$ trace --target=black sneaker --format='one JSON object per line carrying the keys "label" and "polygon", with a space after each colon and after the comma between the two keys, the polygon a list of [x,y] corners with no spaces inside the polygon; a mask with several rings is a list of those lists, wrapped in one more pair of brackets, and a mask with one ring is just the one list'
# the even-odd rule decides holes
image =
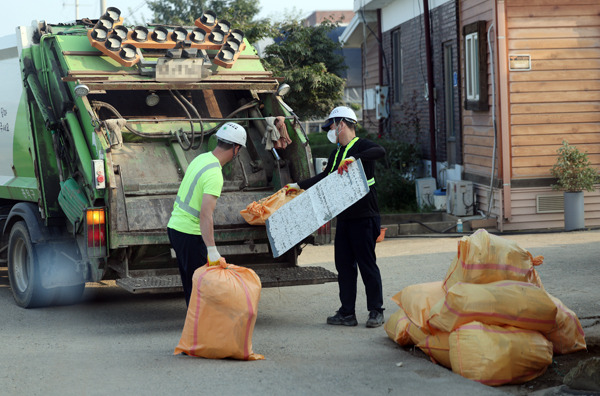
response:
{"label": "black sneaker", "polygon": [[357,326],[358,323],[355,314],[348,315],[344,315],[337,311],[335,315],[327,318],[327,324],[333,325],[356,326]]}
{"label": "black sneaker", "polygon": [[369,318],[366,323],[366,327],[370,328],[374,328],[378,327],[382,325],[384,320],[384,316],[383,313],[376,310],[372,310],[369,314]]}

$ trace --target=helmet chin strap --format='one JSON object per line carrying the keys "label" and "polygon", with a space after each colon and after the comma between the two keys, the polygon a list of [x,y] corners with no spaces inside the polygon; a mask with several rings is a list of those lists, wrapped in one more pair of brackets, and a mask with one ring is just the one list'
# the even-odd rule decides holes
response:
{"label": "helmet chin strap", "polygon": [[[239,145],[234,145],[233,149],[233,153],[234,153],[231,161],[233,161],[238,158],[239,154],[241,150],[241,146]],[[236,146],[238,149],[237,154],[235,151]]]}

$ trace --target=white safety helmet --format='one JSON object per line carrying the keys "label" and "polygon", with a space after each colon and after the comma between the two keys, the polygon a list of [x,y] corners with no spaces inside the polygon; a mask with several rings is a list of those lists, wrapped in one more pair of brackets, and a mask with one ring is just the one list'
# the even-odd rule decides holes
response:
{"label": "white safety helmet", "polygon": [[238,144],[246,148],[246,143],[247,137],[246,130],[241,125],[231,122],[227,122],[219,128],[216,134],[217,139],[229,143]]}
{"label": "white safety helmet", "polygon": [[339,120],[343,120],[350,124],[357,124],[357,118],[355,112],[347,106],[338,106],[332,110],[326,122],[321,127],[324,131],[328,131],[331,125],[334,121],[339,123]]}

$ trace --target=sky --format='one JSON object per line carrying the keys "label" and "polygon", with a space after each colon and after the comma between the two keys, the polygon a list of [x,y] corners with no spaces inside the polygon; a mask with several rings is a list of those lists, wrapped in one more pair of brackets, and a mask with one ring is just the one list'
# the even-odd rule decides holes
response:
{"label": "sky", "polygon": [[[76,8],[79,12],[79,18],[87,17],[91,19],[97,19],[100,15],[100,0],[3,0],[3,11],[0,17],[0,37],[13,34],[17,25],[30,25],[32,20],[44,20],[49,23],[69,22],[76,20]],[[298,3],[281,0],[259,0],[261,11],[258,18],[270,17],[279,21],[285,12],[293,12],[302,16],[308,16],[312,11],[345,10],[353,10],[354,0],[304,0]],[[152,13],[146,5],[146,0],[106,0],[106,7],[114,6],[120,9],[126,24],[135,24],[136,22],[151,21]]]}

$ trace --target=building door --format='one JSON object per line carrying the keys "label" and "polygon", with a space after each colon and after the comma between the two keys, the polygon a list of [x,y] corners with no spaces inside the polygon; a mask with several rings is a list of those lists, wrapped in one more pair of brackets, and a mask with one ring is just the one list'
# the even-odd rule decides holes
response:
{"label": "building door", "polygon": [[444,65],[444,98],[446,141],[446,155],[448,166],[456,165],[457,157],[456,152],[457,146],[457,142],[455,122],[455,106],[454,95],[456,84],[456,72],[454,68],[452,42],[444,43],[443,49]]}

